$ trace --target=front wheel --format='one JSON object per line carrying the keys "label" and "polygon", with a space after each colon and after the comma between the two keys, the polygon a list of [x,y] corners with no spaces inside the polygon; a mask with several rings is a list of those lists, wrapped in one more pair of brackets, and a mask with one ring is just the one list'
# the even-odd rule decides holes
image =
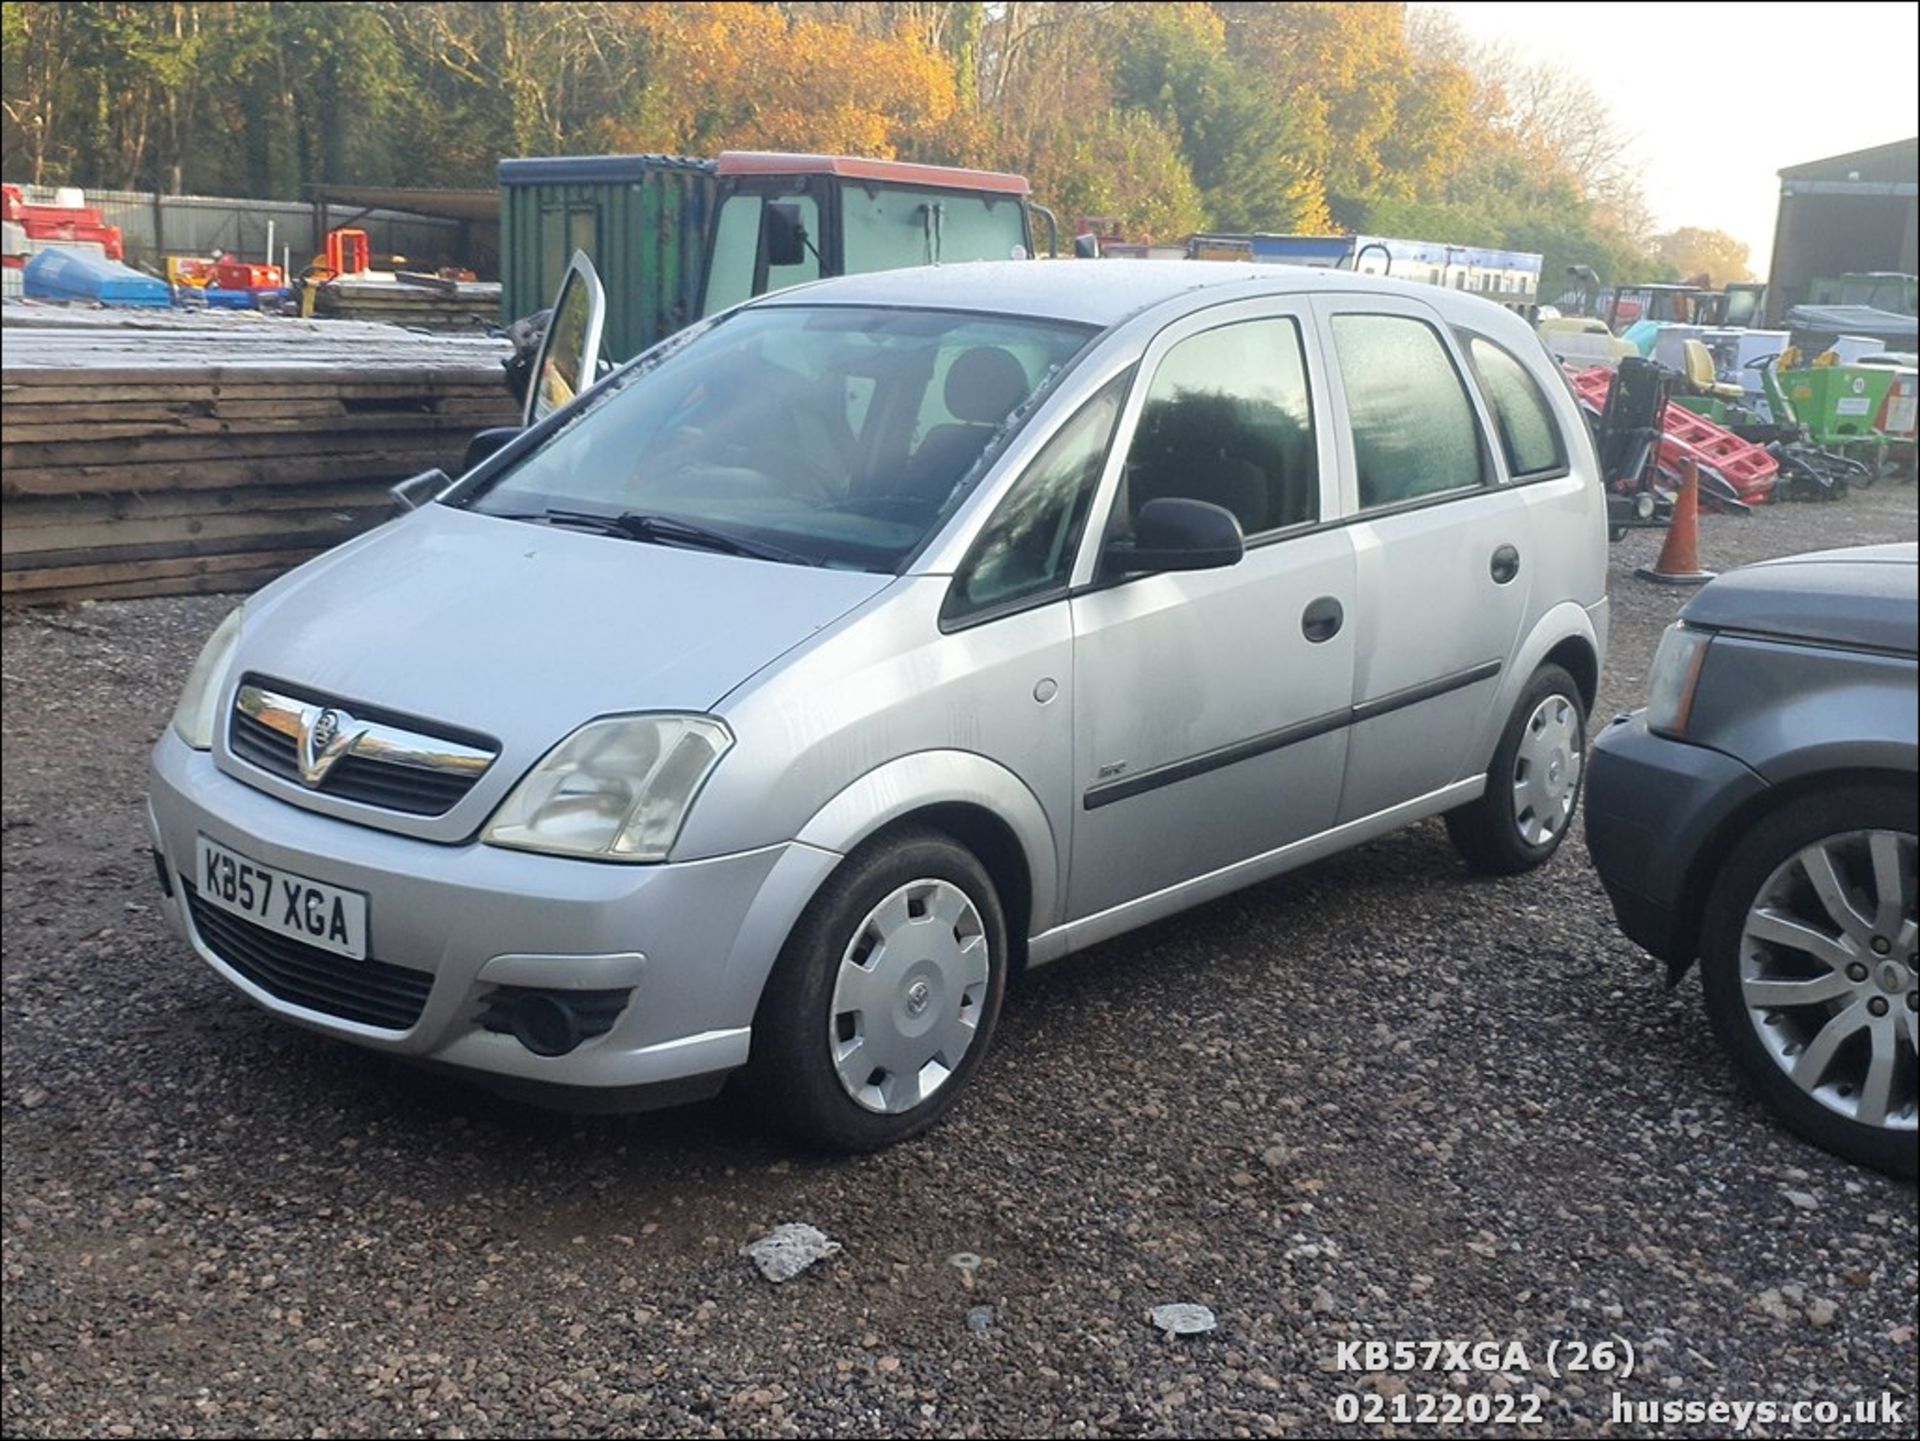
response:
{"label": "front wheel", "polygon": [[1566,669],[1550,663],[1538,669],[1516,703],[1493,756],[1481,798],[1445,815],[1450,837],[1472,870],[1489,875],[1516,875],[1544,864],[1556,852],[1571,824],[1583,781],[1585,708],[1578,685]]}
{"label": "front wheel", "polygon": [[1916,810],[1911,789],[1854,784],[1803,797],[1758,823],[1729,855],[1708,899],[1701,957],[1703,986],[1713,1027],[1745,1080],[1783,1121],[1814,1144],[1857,1163],[1907,1176],[1915,1175],[1920,986],[1916,973]]}
{"label": "front wheel", "polygon": [[917,830],[884,836],[849,857],[810,904],[778,958],[756,1014],[748,1081],[764,1109],[789,1133],[824,1149],[858,1152],[877,1150],[924,1131],[939,1119],[976,1068],[990,1042],[1006,984],[1008,945],[1003,911],[991,879],[972,853],[939,832]]}

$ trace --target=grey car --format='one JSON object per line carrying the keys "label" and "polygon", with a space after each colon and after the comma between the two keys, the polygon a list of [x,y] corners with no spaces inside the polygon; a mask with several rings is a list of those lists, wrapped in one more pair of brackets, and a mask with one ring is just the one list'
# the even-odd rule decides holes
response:
{"label": "grey car", "polygon": [[1916,1036],[1920,1031],[1916,946],[1916,546],[1907,543],[1814,553],[1749,566],[1710,582],[1683,610],[1655,656],[1646,710],[1616,720],[1594,743],[1586,826],[1590,852],[1626,934],[1667,963],[1674,981],[1699,958],[1711,1022],[1743,1076],[1785,1121],[1815,1143],[1854,1160],[1912,1176],[1916,1159]]}
{"label": "grey car", "polygon": [[[198,956],[248,998],[291,1023],[570,1104],[627,1106],[710,1092],[735,1071],[794,1133],[828,1146],[871,1149],[930,1125],[982,1060],[1010,975],[1426,817],[1442,816],[1473,866],[1507,874],[1542,864],[1562,842],[1581,789],[1585,727],[1607,636],[1605,507],[1581,413],[1524,321],[1475,297],[1344,273],[1196,262],[1032,263],[940,267],[833,280],[771,294],[697,326],[605,377],[544,357],[532,426],[427,503],[281,578],[233,614],[209,643],[153,756],[151,827],[169,913]],[[552,336],[591,335],[595,286],[564,293]]]}

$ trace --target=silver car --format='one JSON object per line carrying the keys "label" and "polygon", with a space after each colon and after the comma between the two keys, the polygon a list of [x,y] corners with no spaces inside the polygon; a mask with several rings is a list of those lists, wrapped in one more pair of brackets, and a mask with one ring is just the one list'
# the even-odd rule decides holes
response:
{"label": "silver car", "polygon": [[[152,762],[152,839],[172,921],[207,965],[272,1014],[376,1050],[460,1068],[497,1087],[578,1105],[633,1106],[713,1092],[734,1071],[792,1133],[830,1148],[876,1148],[923,1130],[948,1106],[988,1049],[1009,976],[1418,820],[1439,815],[1477,870],[1514,873],[1550,858],[1569,828],[1607,631],[1605,506],[1581,412],[1526,324],[1492,302],[1349,273],[1196,262],[1028,263],[893,271],[784,290],[705,322],[585,388],[541,382],[555,409],[425,504],[274,582],[231,615],[205,647]],[[555,335],[593,334],[596,286],[562,299]]]}

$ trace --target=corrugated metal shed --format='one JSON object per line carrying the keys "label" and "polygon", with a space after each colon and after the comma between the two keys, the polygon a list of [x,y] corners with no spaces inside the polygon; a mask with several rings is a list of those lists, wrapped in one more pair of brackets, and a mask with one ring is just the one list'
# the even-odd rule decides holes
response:
{"label": "corrugated metal shed", "polygon": [[1781,192],[1768,282],[1767,323],[1776,326],[1788,308],[1807,300],[1813,279],[1847,273],[1886,271],[1917,273],[1917,230],[1920,226],[1920,139],[1910,139],[1781,169]]}

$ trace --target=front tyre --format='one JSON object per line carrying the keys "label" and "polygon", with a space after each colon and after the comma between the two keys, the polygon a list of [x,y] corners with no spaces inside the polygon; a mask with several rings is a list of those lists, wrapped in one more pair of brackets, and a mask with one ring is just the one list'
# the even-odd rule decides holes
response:
{"label": "front tyre", "polygon": [[1445,815],[1451,840],[1472,870],[1487,875],[1516,875],[1545,863],[1556,852],[1571,824],[1584,777],[1585,708],[1578,685],[1566,669],[1552,663],[1538,668],[1514,707],[1490,765],[1485,791],[1478,800]]}
{"label": "front tyre", "polygon": [[1916,972],[1916,805],[1911,788],[1855,784],[1805,796],[1760,821],[1728,855],[1707,902],[1701,961],[1703,986],[1713,1027],[1747,1083],[1786,1124],[1816,1145],[1855,1162],[1911,1178],[1916,1170],[1916,1035],[1920,1033],[1920,992]]}
{"label": "front tyre", "polygon": [[990,876],[971,853],[938,831],[915,830],[886,835],[851,855],[809,905],[776,962],[755,1017],[748,1081],[765,1111],[796,1138],[825,1149],[858,1152],[880,1149],[924,1131],[938,1120],[976,1068],[990,1042],[1006,985],[1008,947],[1004,914]]}

